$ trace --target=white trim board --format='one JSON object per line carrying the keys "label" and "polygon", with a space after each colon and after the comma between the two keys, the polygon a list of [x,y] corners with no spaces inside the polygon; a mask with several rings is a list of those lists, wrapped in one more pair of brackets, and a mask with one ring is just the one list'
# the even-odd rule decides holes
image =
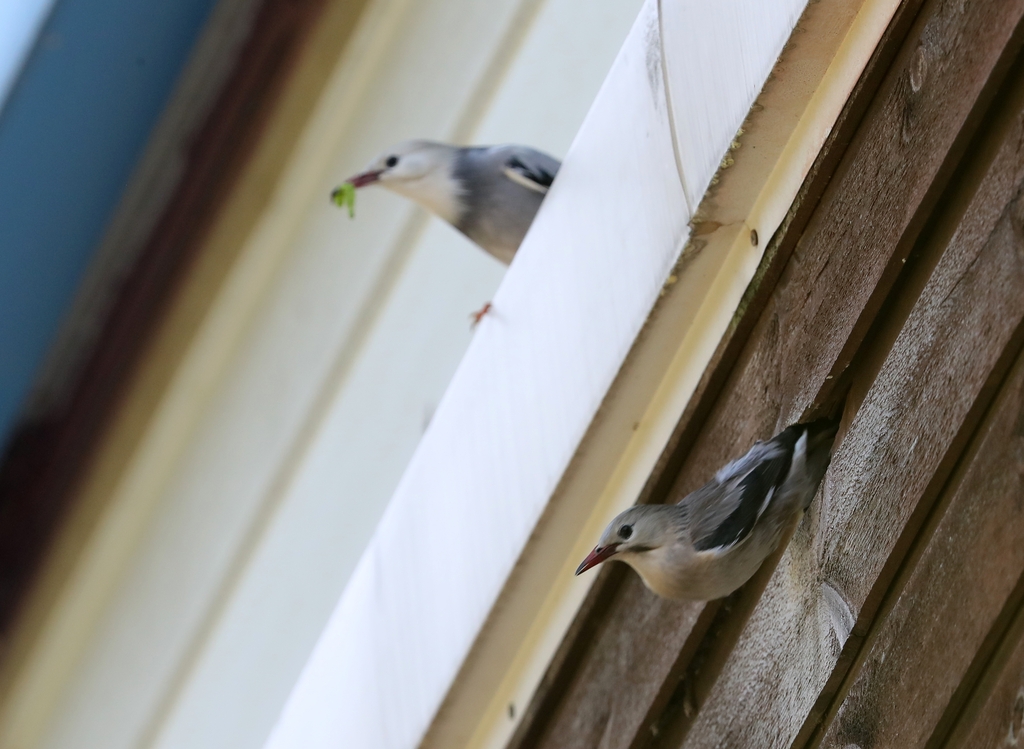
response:
{"label": "white trim board", "polygon": [[[768,240],[780,222],[898,3],[822,0],[816,4],[663,0],[661,11],[653,0],[647,3],[571,149],[552,191],[494,301],[494,314],[483,321],[272,737],[267,749],[317,749],[342,743],[367,747],[502,746],[516,726],[506,706],[525,706],[591,580],[570,574],[609,517],[635,499],[738,304]],[[672,269],[689,236],[691,214],[710,228],[679,271]],[[760,93],[758,111],[735,137]],[[762,239],[755,247],[749,239],[753,228]],[[799,17],[803,36],[792,35]]]}

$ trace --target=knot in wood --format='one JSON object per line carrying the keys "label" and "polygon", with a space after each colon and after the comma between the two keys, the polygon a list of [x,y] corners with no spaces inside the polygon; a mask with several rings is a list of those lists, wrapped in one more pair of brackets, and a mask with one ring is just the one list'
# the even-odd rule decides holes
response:
{"label": "knot in wood", "polygon": [[924,48],[919,46],[916,50],[910,63],[909,70],[909,80],[912,92],[916,94],[920,91],[926,78],[928,66],[926,54]]}
{"label": "knot in wood", "polygon": [[1017,746],[1024,733],[1024,686],[1018,692],[1013,706],[1010,725],[1006,741],[1010,746]]}

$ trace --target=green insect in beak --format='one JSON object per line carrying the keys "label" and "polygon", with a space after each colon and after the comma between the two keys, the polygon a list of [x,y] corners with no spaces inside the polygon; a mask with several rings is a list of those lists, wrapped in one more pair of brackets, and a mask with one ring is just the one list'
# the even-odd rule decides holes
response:
{"label": "green insect in beak", "polygon": [[344,182],[331,193],[331,201],[339,207],[347,207],[350,218],[354,218],[354,208],[356,193],[356,186],[350,182]]}

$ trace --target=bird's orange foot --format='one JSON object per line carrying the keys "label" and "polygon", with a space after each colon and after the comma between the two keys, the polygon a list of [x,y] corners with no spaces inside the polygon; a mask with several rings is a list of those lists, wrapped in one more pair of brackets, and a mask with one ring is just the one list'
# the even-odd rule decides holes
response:
{"label": "bird's orange foot", "polygon": [[482,319],[492,308],[491,302],[487,302],[480,310],[470,314],[471,324],[471,328],[475,328],[479,324]]}

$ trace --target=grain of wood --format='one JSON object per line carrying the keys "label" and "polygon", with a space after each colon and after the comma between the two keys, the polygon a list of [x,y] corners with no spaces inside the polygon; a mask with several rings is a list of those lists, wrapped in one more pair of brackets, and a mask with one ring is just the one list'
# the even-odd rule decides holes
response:
{"label": "grain of wood", "polygon": [[926,508],[943,482],[942,468],[952,463],[988,401],[991,384],[1008,349],[1016,350],[1024,309],[1024,245],[1022,241],[1024,156],[1016,152],[1020,130],[1006,138],[985,182],[973,198],[836,453],[821,500],[790,545],[748,625],[683,744],[688,749],[725,746],[790,747],[822,694],[844,668],[823,583],[837,591],[859,622],[859,638],[873,613],[865,604],[887,588],[891,579],[885,573],[900,557],[907,538],[901,538],[920,502]]}
{"label": "grain of wood", "polygon": [[906,579],[897,583],[898,598],[870,640],[870,649],[822,744],[830,749],[842,749],[851,743],[861,746],[897,746],[907,748],[925,746],[1024,571],[1024,430],[1020,421],[1024,411],[1024,357],[1020,357],[973,443],[968,464],[961,467],[924,536],[930,540],[916,555]]}
{"label": "grain of wood", "polygon": [[[631,575],[624,582],[615,608],[607,614],[607,618],[592,644],[592,658],[588,658],[559,707],[559,711],[539,745],[568,749],[624,746],[623,737],[633,736],[655,702],[659,688],[678,667],[677,661],[697,623],[704,606],[696,603],[676,602],[658,598],[644,587],[637,576]],[[649,647],[639,652],[635,647],[635,639],[642,636]]]}
{"label": "grain of wood", "polygon": [[[982,680],[984,688],[975,696],[977,704],[969,705],[969,718],[961,721],[947,741],[940,745],[948,749],[1007,749],[1024,745],[1024,609],[1019,609],[1004,642],[993,658],[989,670]],[[1018,439],[1024,435],[1024,423],[1020,423],[1016,435]],[[1024,462],[1024,455],[1019,455],[1020,460]]]}
{"label": "grain of wood", "polygon": [[[823,199],[823,207],[807,227],[808,245],[826,243],[834,249],[829,253],[797,250],[791,267],[793,283],[784,284],[784,291],[793,297],[784,306],[781,381],[786,383],[782,405],[785,413],[797,415],[820,395],[819,386],[830,375],[834,384],[853,358],[976,125],[1000,75],[1000,69],[1016,56],[1014,35],[1024,13],[1024,2],[1017,1],[996,3],[932,2],[926,4],[894,64],[854,143],[857,158],[846,162]],[[844,293],[853,297],[852,303],[836,304],[832,292],[838,279],[844,279]]]}
{"label": "grain of wood", "polygon": [[[852,356],[891,283],[882,276],[895,274],[935,200],[935,185],[948,176],[963,146],[965,124],[978,103],[1024,10],[1019,1],[969,13],[932,2],[922,13],[923,19],[905,43],[866,116],[865,123],[819,205],[774,297],[768,302],[716,407],[688,410],[686,418],[708,419],[696,432],[695,443],[669,495],[673,501],[707,480],[715,469],[758,439],[770,436],[786,421],[796,420],[829,387],[829,373],[838,373]],[[630,576],[605,614],[608,625],[564,689],[557,706],[549,709],[538,746],[636,747],[644,743],[656,703],[663,703],[676,685],[673,679],[696,646],[670,605],[657,602]],[[828,611],[817,612],[814,628],[830,627]],[[646,682],[633,681],[623,689],[623,675],[645,673]],[[636,671],[635,663],[661,664],[659,668]],[[797,543],[811,544],[805,530],[797,535]],[[908,82],[912,68],[915,72],[914,86]],[[686,621],[698,621],[695,612]]]}

